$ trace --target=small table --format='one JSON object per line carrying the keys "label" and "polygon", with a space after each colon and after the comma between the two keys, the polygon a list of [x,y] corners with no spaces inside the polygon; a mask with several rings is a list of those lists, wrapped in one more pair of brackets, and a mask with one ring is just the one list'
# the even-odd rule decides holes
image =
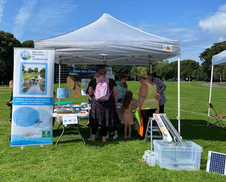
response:
{"label": "small table", "polygon": [[[82,139],[82,140],[84,144],[85,147],[85,141],[80,132],[79,125],[79,116],[80,118],[83,117],[87,117],[90,115],[87,113],[80,113],[74,114],[76,113],[67,114],[63,114],[53,113],[53,117],[61,117],[65,118],[65,120],[66,122],[63,121],[61,124],[63,125],[63,130],[61,134],[56,143],[56,147],[57,145],[60,140],[60,139],[67,138],[78,138]],[[68,125],[72,125],[70,124],[75,124],[76,126],[75,128],[77,129],[78,135],[72,136],[66,136],[62,137],[65,131],[65,129]]]}

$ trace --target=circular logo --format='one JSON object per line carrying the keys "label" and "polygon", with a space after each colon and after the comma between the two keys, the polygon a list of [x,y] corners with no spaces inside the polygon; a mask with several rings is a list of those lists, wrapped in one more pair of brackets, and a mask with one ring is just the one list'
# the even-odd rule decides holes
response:
{"label": "circular logo", "polygon": [[30,132],[26,132],[25,135],[26,139],[27,138],[31,137],[31,133]]}
{"label": "circular logo", "polygon": [[23,51],[21,54],[21,58],[24,60],[28,60],[31,59],[31,56],[29,52],[27,51]]}

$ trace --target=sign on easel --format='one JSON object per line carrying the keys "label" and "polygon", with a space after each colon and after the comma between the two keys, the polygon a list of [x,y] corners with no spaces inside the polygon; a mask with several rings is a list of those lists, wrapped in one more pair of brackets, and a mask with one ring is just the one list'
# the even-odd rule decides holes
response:
{"label": "sign on easel", "polygon": [[153,116],[156,121],[156,123],[157,123],[160,130],[162,132],[163,140],[168,142],[172,142],[173,139],[172,138],[169,132],[161,118],[158,114],[153,114]]}

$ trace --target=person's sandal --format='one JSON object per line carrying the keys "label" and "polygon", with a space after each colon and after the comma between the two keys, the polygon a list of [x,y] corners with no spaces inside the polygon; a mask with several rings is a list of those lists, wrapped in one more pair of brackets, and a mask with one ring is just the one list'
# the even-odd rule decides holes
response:
{"label": "person's sandal", "polygon": [[118,135],[114,135],[113,138],[113,139],[117,139],[119,136]]}
{"label": "person's sandal", "polygon": [[96,141],[90,138],[86,139],[89,141],[95,142]]}
{"label": "person's sandal", "polygon": [[147,163],[145,162],[147,161],[143,158],[138,159],[139,162]]}
{"label": "person's sandal", "polygon": [[102,142],[105,142],[103,143],[107,142],[107,141],[106,137],[102,137]]}
{"label": "person's sandal", "polygon": [[96,136],[92,134],[87,140],[90,141],[95,142],[95,140]]}

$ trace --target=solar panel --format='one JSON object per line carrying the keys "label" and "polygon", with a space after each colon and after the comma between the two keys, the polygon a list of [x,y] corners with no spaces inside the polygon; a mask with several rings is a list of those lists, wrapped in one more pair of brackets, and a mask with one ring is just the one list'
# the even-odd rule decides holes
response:
{"label": "solar panel", "polygon": [[210,151],[208,153],[208,157],[206,171],[209,172],[216,172],[221,174],[226,175],[226,154]]}

